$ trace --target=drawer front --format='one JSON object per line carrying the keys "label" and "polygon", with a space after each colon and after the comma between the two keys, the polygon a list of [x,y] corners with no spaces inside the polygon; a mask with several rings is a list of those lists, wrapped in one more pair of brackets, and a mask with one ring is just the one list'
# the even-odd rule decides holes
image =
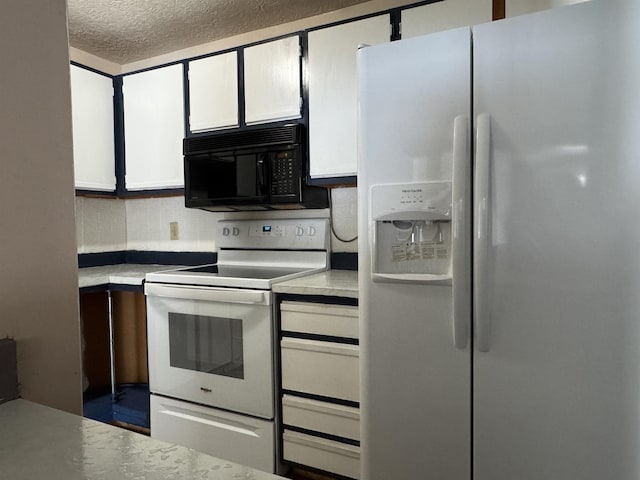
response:
{"label": "drawer front", "polygon": [[349,306],[285,301],[280,304],[281,318],[281,327],[283,331],[301,332],[305,333],[359,339],[358,306]]}
{"label": "drawer front", "polygon": [[293,426],[354,440],[360,441],[360,412],[358,408],[324,402],[284,394],[282,401],[283,415],[283,421],[285,425]]}
{"label": "drawer front", "polygon": [[360,479],[360,448],[358,447],[300,433],[285,430],[283,434],[283,456],[285,460],[312,467],[356,479]]}
{"label": "drawer front", "polygon": [[150,395],[151,437],[157,439],[188,447],[207,454],[268,472],[275,472],[275,432],[274,423],[225,411],[184,402],[155,395]]}
{"label": "drawer front", "polygon": [[359,347],[355,345],[350,345],[303,339],[283,338],[281,342],[281,355],[282,383],[283,389],[359,402]]}

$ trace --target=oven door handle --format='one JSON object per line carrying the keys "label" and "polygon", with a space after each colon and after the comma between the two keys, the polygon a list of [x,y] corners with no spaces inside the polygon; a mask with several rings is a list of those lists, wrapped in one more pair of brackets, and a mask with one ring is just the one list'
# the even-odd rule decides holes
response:
{"label": "oven door handle", "polygon": [[230,303],[237,303],[267,305],[271,305],[271,298],[269,291],[247,290],[242,289],[202,287],[186,286],[175,285],[169,286],[161,284],[145,283],[145,295],[178,299],[197,300]]}

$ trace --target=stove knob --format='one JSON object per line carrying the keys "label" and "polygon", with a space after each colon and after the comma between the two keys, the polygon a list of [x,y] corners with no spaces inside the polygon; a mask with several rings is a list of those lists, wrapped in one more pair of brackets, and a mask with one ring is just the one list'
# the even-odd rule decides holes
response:
{"label": "stove knob", "polygon": [[314,226],[310,226],[309,229],[309,236],[314,236],[316,233],[316,228]]}
{"label": "stove knob", "polygon": [[233,227],[232,232],[233,236],[238,236],[240,232],[239,228],[237,227]]}
{"label": "stove knob", "polygon": [[224,236],[229,236],[230,232],[229,228],[225,227],[222,230],[223,237]]}
{"label": "stove knob", "polygon": [[302,236],[304,233],[304,228],[300,226],[297,226],[296,229],[296,236]]}

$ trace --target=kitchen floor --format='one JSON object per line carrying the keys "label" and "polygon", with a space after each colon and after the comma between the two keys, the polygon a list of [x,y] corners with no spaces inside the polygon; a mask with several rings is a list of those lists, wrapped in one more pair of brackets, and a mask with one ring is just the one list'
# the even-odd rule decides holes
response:
{"label": "kitchen floor", "polygon": [[322,474],[311,472],[298,468],[292,468],[288,473],[284,475],[286,479],[287,478],[295,480],[336,480],[336,477],[330,476],[327,474]]}

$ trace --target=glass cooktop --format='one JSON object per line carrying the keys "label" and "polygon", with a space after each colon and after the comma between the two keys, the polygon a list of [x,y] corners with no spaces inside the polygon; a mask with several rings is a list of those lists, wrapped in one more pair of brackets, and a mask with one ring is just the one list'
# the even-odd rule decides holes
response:
{"label": "glass cooktop", "polygon": [[214,265],[205,265],[196,267],[181,269],[180,272],[200,274],[199,273],[220,277],[244,278],[267,279],[273,279],[302,271],[304,269],[292,268],[271,268],[230,266]]}
{"label": "glass cooktop", "polygon": [[325,268],[281,267],[267,266],[236,266],[211,264],[193,267],[187,267],[150,273],[146,275],[146,282],[158,282],[168,284],[176,284],[200,286],[211,286],[260,289],[270,289],[273,283],[324,270]]}

